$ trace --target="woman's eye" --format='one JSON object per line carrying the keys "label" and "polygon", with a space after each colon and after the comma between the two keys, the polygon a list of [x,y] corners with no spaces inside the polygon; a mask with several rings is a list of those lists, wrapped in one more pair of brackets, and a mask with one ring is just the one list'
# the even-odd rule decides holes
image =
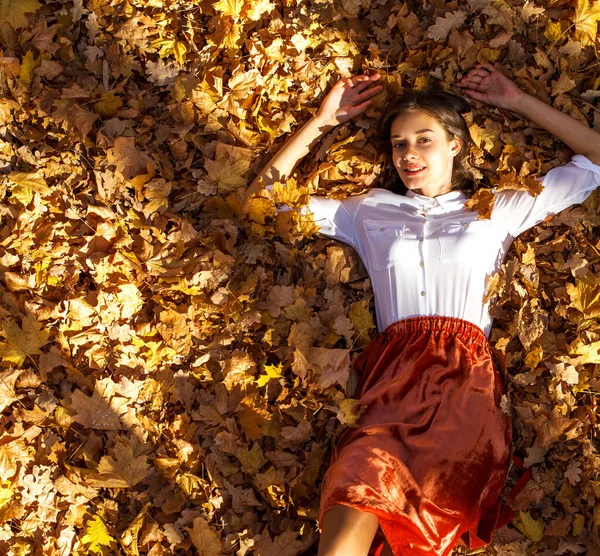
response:
{"label": "woman's eye", "polygon": [[[431,142],[431,140],[427,138],[422,138],[418,141],[427,142]],[[404,143],[398,143],[394,144],[394,147],[403,147],[404,145]]]}

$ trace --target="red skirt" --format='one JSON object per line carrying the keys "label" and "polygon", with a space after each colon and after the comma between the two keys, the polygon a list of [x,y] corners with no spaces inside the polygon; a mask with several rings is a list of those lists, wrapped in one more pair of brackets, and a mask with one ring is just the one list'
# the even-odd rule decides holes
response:
{"label": "red skirt", "polygon": [[323,480],[319,517],[319,524],[332,505],[341,504],[378,515],[380,529],[369,554],[379,554],[383,546],[382,532],[395,556],[446,556],[462,541],[472,549],[489,544],[494,530],[499,526],[500,511],[505,509],[500,498],[508,473],[512,436],[512,420],[500,408],[501,396],[506,392],[504,380],[493,361],[487,338],[478,326],[459,318],[435,316],[408,318],[392,324],[382,333],[378,333],[355,362],[354,367],[361,375],[358,391],[358,407],[365,408],[357,427],[348,428],[342,433],[332,454],[331,464]]}

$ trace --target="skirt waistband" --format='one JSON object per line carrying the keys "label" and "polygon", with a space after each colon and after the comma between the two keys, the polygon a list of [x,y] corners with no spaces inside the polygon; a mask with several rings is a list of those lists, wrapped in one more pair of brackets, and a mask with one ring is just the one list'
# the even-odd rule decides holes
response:
{"label": "skirt waistband", "polygon": [[483,330],[473,323],[456,317],[444,316],[418,316],[399,320],[389,325],[384,331],[385,335],[407,334],[408,333],[424,331],[442,331],[455,334],[461,338],[464,342],[473,342],[481,344],[487,344],[488,340]]}

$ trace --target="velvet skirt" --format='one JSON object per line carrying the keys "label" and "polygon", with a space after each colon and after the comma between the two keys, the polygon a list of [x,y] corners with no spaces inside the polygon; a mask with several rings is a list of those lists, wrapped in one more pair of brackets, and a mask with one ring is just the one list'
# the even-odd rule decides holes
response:
{"label": "velvet skirt", "polygon": [[434,316],[409,318],[398,321],[376,335],[353,365],[360,374],[357,409],[364,409],[357,426],[344,429],[332,453],[331,462],[323,480],[319,517],[321,525],[328,509],[337,503],[375,514],[379,521],[379,530],[369,554],[379,555],[385,537],[395,556],[446,556],[460,543],[472,549],[489,544],[497,526],[503,504],[500,498],[508,474],[512,437],[512,419],[501,411],[500,402],[505,390],[504,379],[494,363],[487,338],[479,326],[455,317]]}

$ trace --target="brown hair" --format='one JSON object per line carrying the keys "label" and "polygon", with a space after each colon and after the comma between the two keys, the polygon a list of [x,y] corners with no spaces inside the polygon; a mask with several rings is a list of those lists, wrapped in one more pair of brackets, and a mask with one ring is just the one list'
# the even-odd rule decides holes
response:
{"label": "brown hair", "polygon": [[470,105],[466,99],[455,94],[440,89],[430,88],[400,94],[391,98],[384,108],[379,118],[377,132],[379,141],[386,154],[387,163],[384,175],[385,188],[404,195],[407,190],[391,160],[392,156],[392,145],[390,138],[392,123],[397,116],[407,111],[420,110],[425,112],[436,119],[444,129],[448,142],[455,136],[461,141],[461,148],[454,160],[452,174],[452,190],[459,190],[470,196],[479,188],[469,168],[468,157],[470,153],[471,138],[467,124],[461,114],[470,112]]}

